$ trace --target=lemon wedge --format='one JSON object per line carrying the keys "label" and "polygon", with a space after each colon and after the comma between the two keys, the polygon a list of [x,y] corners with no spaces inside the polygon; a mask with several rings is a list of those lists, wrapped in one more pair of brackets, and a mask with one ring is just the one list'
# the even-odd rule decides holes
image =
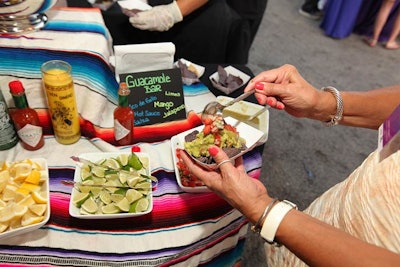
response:
{"label": "lemon wedge", "polygon": [[44,192],[39,192],[35,191],[31,193],[33,200],[38,204],[46,204],[47,202],[47,198],[45,196],[46,193]]}
{"label": "lemon wedge", "polygon": [[33,204],[29,206],[28,205],[28,209],[32,212],[38,216],[43,216],[47,209],[47,205],[45,204]]}
{"label": "lemon wedge", "polygon": [[26,226],[35,224],[39,223],[44,220],[44,216],[38,216],[35,214],[29,211],[23,216],[21,220],[21,224],[22,226]]}

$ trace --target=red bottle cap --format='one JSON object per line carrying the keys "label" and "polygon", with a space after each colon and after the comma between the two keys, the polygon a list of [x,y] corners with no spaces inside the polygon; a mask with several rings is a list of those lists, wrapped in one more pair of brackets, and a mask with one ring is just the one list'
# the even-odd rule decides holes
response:
{"label": "red bottle cap", "polygon": [[9,86],[11,94],[17,94],[22,93],[24,92],[24,88],[22,83],[18,80],[14,80],[9,83]]}

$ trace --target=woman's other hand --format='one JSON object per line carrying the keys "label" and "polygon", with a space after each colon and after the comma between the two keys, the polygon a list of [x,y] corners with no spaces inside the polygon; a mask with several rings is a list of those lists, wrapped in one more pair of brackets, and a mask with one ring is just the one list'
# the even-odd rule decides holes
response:
{"label": "woman's other hand", "polygon": [[265,186],[258,180],[248,176],[244,168],[242,157],[237,158],[235,162],[231,162],[225,152],[220,148],[216,146],[210,146],[209,151],[217,164],[220,164],[218,169],[211,171],[206,170],[194,163],[190,157],[183,150],[180,152],[182,159],[190,171],[192,173],[197,177],[204,182],[207,187],[223,198],[231,205],[247,217],[252,223],[256,222],[269,202],[273,200],[268,195]]}

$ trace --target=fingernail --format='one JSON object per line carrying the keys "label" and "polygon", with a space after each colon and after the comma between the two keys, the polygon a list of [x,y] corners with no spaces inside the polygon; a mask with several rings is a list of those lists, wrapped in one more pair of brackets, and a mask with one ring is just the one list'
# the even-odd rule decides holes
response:
{"label": "fingernail", "polygon": [[278,102],[276,106],[277,109],[283,110],[284,109],[284,105],[283,104]]}
{"label": "fingernail", "polygon": [[213,146],[210,146],[208,150],[209,150],[210,155],[214,157],[215,156],[218,154],[218,148]]}
{"label": "fingernail", "polygon": [[260,83],[256,83],[255,85],[255,89],[259,90],[263,90],[264,88],[264,84]]}

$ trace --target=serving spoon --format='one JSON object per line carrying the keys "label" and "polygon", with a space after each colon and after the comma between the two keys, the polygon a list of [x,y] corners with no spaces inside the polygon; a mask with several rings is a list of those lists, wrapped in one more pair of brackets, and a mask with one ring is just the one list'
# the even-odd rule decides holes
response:
{"label": "serving spoon", "polygon": [[222,104],[216,101],[213,101],[209,103],[205,106],[201,115],[201,119],[203,123],[207,118],[211,118],[211,119],[215,118],[216,115],[222,115],[222,113],[223,109],[236,103],[246,98],[255,92],[255,89],[253,89],[249,91],[244,93],[226,104]]}

